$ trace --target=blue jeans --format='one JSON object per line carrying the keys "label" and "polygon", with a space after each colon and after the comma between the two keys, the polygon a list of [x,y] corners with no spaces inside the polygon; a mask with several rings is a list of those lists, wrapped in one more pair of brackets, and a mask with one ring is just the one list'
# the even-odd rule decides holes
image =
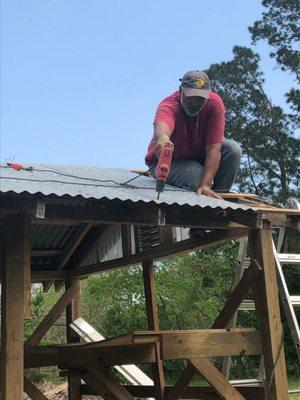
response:
{"label": "blue jeans", "polygon": [[[234,182],[236,176],[239,169],[242,152],[241,148],[238,143],[230,139],[225,139],[222,145],[220,165],[214,179],[213,186],[213,190],[222,192],[229,191]],[[199,159],[199,161],[186,160],[172,161],[170,174],[166,182],[168,184],[189,190],[195,191],[200,185],[205,163],[205,155],[202,155]],[[151,174],[155,177],[155,169],[157,162],[149,166]]]}

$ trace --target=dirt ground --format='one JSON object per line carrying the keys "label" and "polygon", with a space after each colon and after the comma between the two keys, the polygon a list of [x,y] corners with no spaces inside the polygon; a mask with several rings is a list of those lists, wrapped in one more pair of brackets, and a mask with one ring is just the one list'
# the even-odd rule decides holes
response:
{"label": "dirt ground", "polygon": [[[65,384],[54,387],[47,386],[42,387],[38,387],[45,395],[49,400],[68,400],[68,398],[66,384]],[[101,400],[100,396],[83,396],[83,400]],[[24,400],[31,400],[31,398],[25,394],[24,396]]]}

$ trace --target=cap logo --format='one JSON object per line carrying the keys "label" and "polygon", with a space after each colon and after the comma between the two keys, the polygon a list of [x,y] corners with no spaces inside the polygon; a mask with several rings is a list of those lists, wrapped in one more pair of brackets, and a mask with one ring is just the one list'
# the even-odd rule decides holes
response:
{"label": "cap logo", "polygon": [[195,85],[199,87],[204,87],[205,85],[205,81],[201,78],[197,78],[195,82]]}

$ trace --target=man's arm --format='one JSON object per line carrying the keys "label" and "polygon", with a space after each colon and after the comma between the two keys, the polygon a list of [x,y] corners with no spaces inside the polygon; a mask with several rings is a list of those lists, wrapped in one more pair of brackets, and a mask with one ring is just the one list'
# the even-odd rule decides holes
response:
{"label": "man's arm", "polygon": [[158,121],[154,126],[154,137],[157,143],[157,145],[155,151],[157,158],[159,158],[160,153],[163,147],[166,142],[170,142],[173,147],[173,143],[170,140],[171,135],[172,133],[171,129],[167,123],[163,121]]}
{"label": "man's arm", "polygon": [[202,194],[217,198],[222,199],[221,197],[214,192],[211,188],[214,178],[218,170],[220,164],[222,143],[211,144],[206,146],[206,158],[202,177],[200,186],[197,190],[197,196]]}

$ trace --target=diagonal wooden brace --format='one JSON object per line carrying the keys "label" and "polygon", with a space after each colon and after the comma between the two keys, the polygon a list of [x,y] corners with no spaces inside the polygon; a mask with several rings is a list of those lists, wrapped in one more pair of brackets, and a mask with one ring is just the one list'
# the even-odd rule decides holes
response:
{"label": "diagonal wooden brace", "polygon": [[121,400],[134,400],[133,396],[128,392],[126,388],[117,381],[111,373],[107,370],[94,364],[90,364],[87,366],[85,366],[87,372],[83,374],[83,378],[90,387],[94,390],[100,393],[104,400],[110,400],[114,399]]}
{"label": "diagonal wooden brace", "polygon": [[210,384],[221,397],[225,400],[245,400],[245,398],[235,389],[233,385],[230,384],[221,372],[219,372],[217,368],[206,358],[200,358],[196,359],[190,359],[190,361],[193,366]]}
{"label": "diagonal wooden brace", "polygon": [[76,283],[73,283],[65,292],[53,307],[47,315],[35,330],[25,343],[24,348],[26,350],[38,344],[43,337],[51,327],[57,320],[62,314],[68,305],[69,305],[73,298],[78,292]]}
{"label": "diagonal wooden brace", "polygon": [[34,400],[48,400],[48,398],[31,382],[28,378],[24,377],[24,390],[29,397]]}

